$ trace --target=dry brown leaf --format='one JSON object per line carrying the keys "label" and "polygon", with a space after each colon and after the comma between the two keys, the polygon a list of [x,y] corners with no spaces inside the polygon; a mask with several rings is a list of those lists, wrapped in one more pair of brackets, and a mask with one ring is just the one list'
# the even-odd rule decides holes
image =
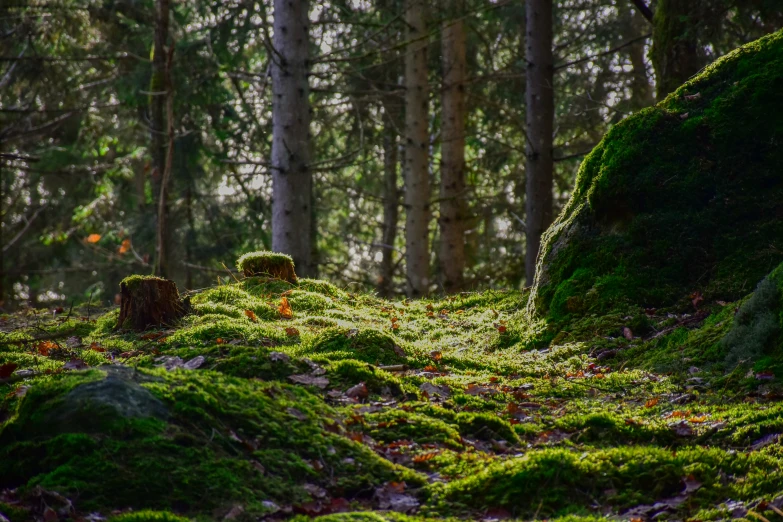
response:
{"label": "dry brown leaf", "polygon": [[289,337],[295,337],[300,335],[300,333],[297,328],[291,327],[289,327],[285,329],[286,335]]}
{"label": "dry brown leaf", "polygon": [[658,398],[653,398],[646,401],[645,406],[646,408],[650,408],[653,407],[658,404],[659,400]]}
{"label": "dry brown leaf", "polygon": [[246,309],[244,312],[247,317],[253,322],[257,322],[257,317],[255,313],[252,310]]}
{"label": "dry brown leaf", "polygon": [[287,319],[293,319],[293,312],[287,298],[284,295],[281,299],[280,304],[278,310],[282,318]]}

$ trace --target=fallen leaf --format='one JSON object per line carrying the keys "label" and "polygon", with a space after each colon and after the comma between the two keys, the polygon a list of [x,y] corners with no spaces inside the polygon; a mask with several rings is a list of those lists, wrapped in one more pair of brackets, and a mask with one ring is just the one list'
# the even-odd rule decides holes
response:
{"label": "fallen leaf", "polygon": [[289,337],[295,337],[300,335],[300,334],[299,330],[293,327],[288,327],[286,328],[285,329],[286,335]]}
{"label": "fallen leaf", "polygon": [[412,459],[414,463],[422,463],[431,460],[436,457],[439,453],[440,452],[430,452],[428,453],[420,454],[413,457],[413,459]]}
{"label": "fallen leaf", "polygon": [[658,404],[659,400],[658,398],[654,398],[647,400],[645,403],[645,407],[647,408],[651,408]]}
{"label": "fallen leaf", "polygon": [[501,334],[506,332],[507,331],[507,327],[504,325],[499,325],[497,328],[498,332],[501,333]]}
{"label": "fallen leaf", "polygon": [[360,382],[360,383],[348,389],[345,393],[346,396],[356,399],[363,399],[368,397],[369,392],[364,382]]}
{"label": "fallen leaf", "polygon": [[280,304],[278,310],[282,318],[287,319],[293,319],[293,312],[287,298],[283,296],[281,299]]}
{"label": "fallen leaf", "polygon": [[57,346],[54,342],[50,341],[43,341],[37,344],[37,349],[38,353],[44,356],[48,356],[51,350],[57,348]]}
{"label": "fallen leaf", "polygon": [[702,487],[702,483],[696,480],[693,475],[690,475],[682,479],[685,487],[681,494],[688,495],[694,492]]}
{"label": "fallen leaf", "polygon": [[701,416],[695,416],[688,419],[689,422],[694,423],[703,423],[707,421],[708,417],[705,415]]}
{"label": "fallen leaf", "polygon": [[436,350],[431,352],[430,351],[430,356],[433,360],[438,361],[440,361],[441,360],[443,356],[441,351]]}
{"label": "fallen leaf", "polygon": [[288,377],[291,381],[298,384],[309,385],[315,386],[321,389],[325,389],[329,385],[329,381],[326,377],[314,376],[306,374],[299,374],[297,375],[292,375]]}
{"label": "fallen leaf", "polygon": [[770,371],[763,371],[755,374],[755,379],[758,380],[773,380],[775,377],[774,373]]}
{"label": "fallen leaf", "polygon": [[106,352],[106,349],[98,344],[97,342],[92,342],[89,348],[93,351],[99,352],[101,353]]}
{"label": "fallen leaf", "polygon": [[286,362],[284,363],[290,362],[290,357],[286,354],[282,352],[273,351],[269,353],[269,359],[274,362]]}
{"label": "fallen leaf", "polygon": [[73,358],[66,363],[63,367],[63,369],[68,370],[80,370],[85,369],[89,367],[83,360],[77,358]]}
{"label": "fallen leaf", "polygon": [[446,398],[450,397],[450,390],[448,386],[444,385],[439,386],[428,382],[426,382],[419,386],[420,390],[429,397],[436,396],[440,396]]}
{"label": "fallen leaf", "polygon": [[0,379],[6,379],[18,368],[18,364],[11,362],[0,365]]}
{"label": "fallen leaf", "polygon": [[85,240],[89,243],[96,243],[100,240],[102,236],[99,234],[93,233],[88,236]]}
{"label": "fallen leaf", "polygon": [[247,317],[253,322],[257,322],[257,317],[255,313],[252,310],[246,309],[244,312]]}
{"label": "fallen leaf", "polygon": [[627,327],[623,327],[622,331],[623,337],[627,339],[628,340],[632,340],[633,338],[633,334],[632,330],[629,327],[625,326]]}
{"label": "fallen leaf", "polygon": [[700,291],[697,291],[690,295],[691,301],[694,307],[694,308],[698,308],[699,305],[704,299]]}
{"label": "fallen leaf", "polygon": [[184,363],[183,368],[190,370],[195,370],[202,366],[205,361],[204,356],[199,355]]}

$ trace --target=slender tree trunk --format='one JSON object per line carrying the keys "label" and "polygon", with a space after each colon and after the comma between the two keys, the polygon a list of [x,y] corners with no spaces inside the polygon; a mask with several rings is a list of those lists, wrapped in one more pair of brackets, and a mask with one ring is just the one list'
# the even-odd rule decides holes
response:
{"label": "slender tree trunk", "polygon": [[[172,44],[168,50],[164,79],[166,107],[167,135],[168,140],[163,173],[160,185],[160,191],[158,205],[158,216],[156,240],[157,246],[156,250],[155,275],[166,278],[170,277],[170,253],[171,237],[169,219],[169,193],[171,186],[173,164],[174,142],[173,88],[171,77],[171,70],[174,48]],[[163,2],[168,0],[160,0]]]}
{"label": "slender tree trunk", "polygon": [[551,223],[553,216],[553,137],[554,115],[553,66],[553,9],[552,0],[526,0],[526,125],[527,129],[526,166],[526,282],[529,286],[533,280],[542,234]]}
{"label": "slender tree trunk", "polygon": [[195,228],[193,212],[193,179],[189,179],[185,195],[186,217],[188,226],[188,230],[186,234],[185,247],[186,270],[185,289],[190,290],[194,289],[193,280],[193,271],[190,265],[193,264],[193,244],[195,240]]}
{"label": "slender tree trunk", "polygon": [[310,138],[309,134],[310,112],[308,77],[309,55],[309,35],[308,2],[304,0],[274,0],[274,54],[272,58],[273,116],[272,172],[273,178],[272,227],[272,250],[292,255],[298,275],[309,277],[316,275],[313,254],[312,176],[309,165],[310,157]]}
{"label": "slender tree trunk", "polygon": [[707,23],[701,19],[702,3],[706,0],[659,0],[654,14],[652,59],[656,75],[657,91],[658,100],[661,100],[698,72],[704,64],[704,56],[700,48],[698,36],[700,24]]}
{"label": "slender tree trunk", "polygon": [[[163,191],[163,180],[165,175],[167,131],[166,125],[167,81],[167,50],[169,27],[169,0],[155,0],[155,20],[154,43],[152,66],[152,75],[150,85],[150,122],[152,166],[152,189],[153,201],[157,211],[154,218],[156,234],[161,231],[161,216],[164,221],[163,229],[165,233],[165,217],[160,214],[161,207],[160,202]],[[160,238],[156,237],[156,248],[154,268],[156,275],[167,277],[163,271],[167,270],[167,259],[164,240],[164,252],[159,251],[161,243]]]}
{"label": "slender tree trunk", "polygon": [[[442,47],[443,87],[441,105],[442,114],[441,135],[442,144],[441,149],[440,224],[440,258],[443,289],[448,293],[459,292],[464,287],[466,202],[465,197],[465,120],[466,116],[465,93],[466,65],[466,40],[462,19],[451,22],[445,22],[442,32]],[[453,14],[459,15],[459,9],[453,9]]]}
{"label": "slender tree trunk", "polygon": [[[655,102],[654,91],[648,73],[645,58],[645,41],[640,41],[627,48],[628,58],[632,65],[631,96],[631,105],[635,111],[651,105]],[[641,36],[649,31],[650,23],[639,10],[627,5],[626,18],[624,25],[623,37],[626,42]]]}
{"label": "slender tree trunk", "polygon": [[398,141],[397,130],[395,126],[392,106],[393,102],[389,101],[385,104],[383,138],[384,162],[384,190],[382,244],[382,257],[380,269],[378,289],[380,295],[388,298],[393,296],[394,246],[397,235],[399,200],[399,190],[397,186],[398,152]]}
{"label": "slender tree trunk", "polygon": [[406,39],[407,43],[405,59],[405,195],[406,223],[406,269],[407,289],[409,297],[418,297],[427,295],[429,290],[429,251],[430,187],[428,171],[428,103],[427,36],[425,18],[424,0],[405,0]]}

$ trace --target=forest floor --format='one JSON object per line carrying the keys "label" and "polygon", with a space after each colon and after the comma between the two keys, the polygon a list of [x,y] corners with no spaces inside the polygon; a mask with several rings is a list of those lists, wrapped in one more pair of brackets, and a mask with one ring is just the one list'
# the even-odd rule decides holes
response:
{"label": "forest floor", "polygon": [[272,520],[320,516],[322,520],[418,520],[455,517],[475,520],[615,517],[638,520],[783,517],[783,455],[778,440],[783,431],[783,401],[774,377],[778,362],[769,357],[755,367],[726,371],[720,339],[732,331],[734,317],[745,303],[693,303],[692,311],[632,310],[627,314],[589,316],[561,325],[530,324],[524,313],[525,293],[494,291],[466,293],[439,300],[387,301],[370,294],[352,294],[322,281],[302,280],[297,284],[251,278],[191,293],[193,311],[176,327],[137,334],[115,330],[118,309],[96,316],[95,310],[31,310],[0,319],[0,520],[182,520]]}

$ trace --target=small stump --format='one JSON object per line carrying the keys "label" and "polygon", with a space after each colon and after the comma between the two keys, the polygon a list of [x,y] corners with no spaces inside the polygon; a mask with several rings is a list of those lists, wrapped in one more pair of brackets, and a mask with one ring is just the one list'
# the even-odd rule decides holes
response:
{"label": "small stump", "polygon": [[149,327],[156,327],[172,325],[185,315],[189,307],[187,300],[183,302],[180,298],[176,284],[172,281],[156,277],[135,275],[126,278],[120,283],[121,295],[121,301],[120,312],[116,328],[142,331]]}
{"label": "small stump", "polygon": [[246,277],[257,276],[262,276],[280,279],[293,284],[297,284],[297,277],[294,270],[294,264],[292,258],[288,255],[265,251],[246,253],[237,260],[237,267]]}

